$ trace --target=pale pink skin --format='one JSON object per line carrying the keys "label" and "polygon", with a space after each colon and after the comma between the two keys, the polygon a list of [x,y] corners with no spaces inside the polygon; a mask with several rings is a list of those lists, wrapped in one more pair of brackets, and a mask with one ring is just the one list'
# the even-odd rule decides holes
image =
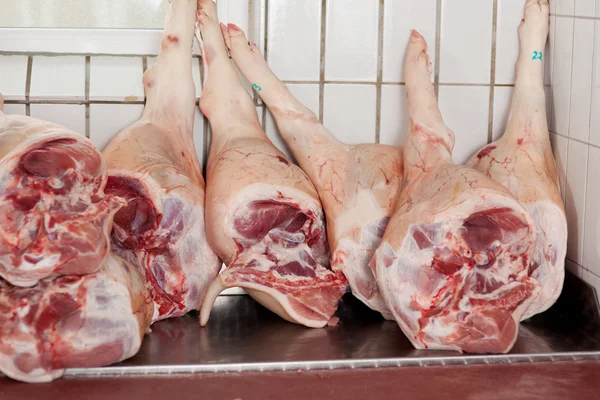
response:
{"label": "pale pink skin", "polygon": [[136,354],[151,321],[153,310],[152,300],[137,269],[119,257],[111,255],[105,261],[98,272],[82,276],[71,275],[44,279],[32,288],[16,287],[0,280],[0,368],[0,372],[14,379],[26,382],[48,382],[61,376],[66,368],[87,367],[100,367],[121,361]]}
{"label": "pale pink skin", "polygon": [[420,34],[413,30],[407,51],[405,63],[405,77],[409,103],[410,129],[404,149],[405,180],[398,207],[371,262],[384,298],[400,327],[416,348],[442,349],[481,353],[510,351],[517,337],[519,321],[539,291],[539,283],[528,276],[528,266],[535,247],[536,232],[534,222],[525,209],[504,187],[476,170],[453,164],[451,151],[454,146],[454,134],[443,122],[430,78],[426,42]]}
{"label": "pale pink skin", "polygon": [[272,112],[282,136],[299,164],[314,184],[323,203],[327,218],[327,229],[329,245],[332,252],[331,261],[332,268],[342,272],[346,277],[354,295],[370,307],[380,312],[387,318],[393,318],[382,298],[371,270],[368,264],[379,243],[398,200],[402,181],[402,149],[395,147],[377,144],[347,145],[338,140],[320,123],[314,113],[297,101],[284,84],[272,73],[256,44],[249,46],[243,31],[233,24],[221,25],[226,44],[234,61],[247,80],[261,88],[257,93]]}
{"label": "pale pink skin", "polygon": [[88,139],[59,125],[29,117],[2,114],[2,100],[0,95],[0,188],[0,245],[0,277],[15,285],[22,286],[33,286],[41,279],[67,274],[84,274],[96,272],[109,254],[109,237],[113,222],[113,216],[124,204],[123,200],[104,193],[107,177],[106,165],[100,153]]}
{"label": "pale pink skin", "polygon": [[128,198],[130,206],[115,215],[115,228],[113,234],[113,250],[136,265],[144,275],[155,302],[154,320],[183,315],[191,310],[199,309],[209,284],[217,275],[221,262],[206,239],[204,207],[205,200],[204,183],[193,140],[193,130],[195,103],[194,84],[192,78],[192,45],[195,29],[197,0],[172,0],[166,20],[161,48],[156,65],[145,72],[143,80],[147,96],[146,106],[141,119],[117,135],[103,151],[109,168],[109,180],[107,191]]}
{"label": "pale pink skin", "polygon": [[561,293],[565,274],[564,267],[567,244],[567,222],[560,191],[558,178],[549,138],[545,106],[545,97],[542,73],[544,63],[538,59],[533,60],[534,51],[544,51],[549,29],[549,6],[547,0],[528,0],[525,9],[525,17],[519,28],[521,47],[520,57],[517,66],[517,77],[506,132],[502,138],[484,148],[471,158],[467,165],[482,172],[491,178],[505,186],[529,212],[535,222],[538,232],[536,250],[533,259],[531,276],[541,283],[541,291],[522,319],[525,319],[544,311],[554,304]]}
{"label": "pale pink skin", "polygon": [[[212,138],[207,170],[207,232],[210,243],[228,267],[213,283],[203,303],[201,314],[201,325],[206,324],[215,298],[223,289],[234,286],[243,287],[259,302],[286,320],[311,327],[323,327],[330,320],[345,289],[346,282],[342,275],[329,270],[329,257],[322,206],[316,189],[303,171],[292,163],[269,140],[260,126],[252,99],[242,86],[229,58],[217,17],[215,3],[211,0],[200,0],[198,17],[205,81],[199,105],[211,124]],[[289,228],[287,217],[282,217],[290,210],[297,210],[297,217],[308,218],[300,230],[285,231]],[[303,256],[310,256],[312,261],[308,262]]]}

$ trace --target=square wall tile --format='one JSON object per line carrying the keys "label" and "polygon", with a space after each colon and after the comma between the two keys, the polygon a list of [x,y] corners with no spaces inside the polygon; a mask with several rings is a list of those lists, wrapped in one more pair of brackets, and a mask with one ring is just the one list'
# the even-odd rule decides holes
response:
{"label": "square wall tile", "polygon": [[568,139],[562,136],[560,136],[554,133],[550,133],[550,139],[552,147],[558,175],[559,180],[559,184],[561,195],[563,202],[565,201],[566,185],[567,158],[568,148]]}
{"label": "square wall tile", "polygon": [[453,151],[453,160],[458,164],[464,164],[469,160],[472,155],[488,143],[489,107],[490,90],[489,87],[468,86],[441,86],[439,89],[439,104],[442,115],[446,124],[455,134],[455,145]]}
{"label": "square wall tile", "polygon": [[85,99],[85,57],[81,56],[57,56],[53,57],[39,56],[33,56],[30,94],[30,98],[36,100],[57,100],[74,99],[81,100]]}
{"label": "square wall tile", "polygon": [[141,104],[90,104],[90,140],[101,150],[121,131],[138,120],[141,116],[144,106]]}
{"label": "square wall tile", "polygon": [[429,47],[428,51],[432,64],[435,65],[436,12],[436,0],[395,0],[385,2],[383,36],[383,82],[404,82],[404,58],[412,29],[418,30],[425,38]]}
{"label": "square wall tile", "polygon": [[27,75],[28,56],[0,56],[0,90],[5,100],[25,100],[25,95]]}
{"label": "square wall tile", "polygon": [[552,80],[553,116],[551,123],[551,131],[567,136],[569,129],[569,118],[571,98],[571,86],[572,70],[573,50],[574,22],[574,18],[556,17],[554,49],[553,74]]}
{"label": "square wall tile", "polygon": [[493,141],[497,140],[503,136],[505,132],[510,112],[512,97],[514,91],[514,87],[494,87],[494,103],[493,126],[492,139]]}
{"label": "square wall tile", "polygon": [[325,60],[325,80],[362,81],[376,81],[377,75],[377,60],[379,13],[379,2],[371,0],[327,0]]}
{"label": "square wall tile", "polygon": [[577,16],[591,17],[595,17],[596,14],[597,0],[574,0],[575,6],[574,14]]}
{"label": "square wall tile", "polygon": [[4,104],[3,111],[6,115],[12,115],[10,114],[17,115],[26,115],[26,106],[23,104]]}
{"label": "square wall tile", "polygon": [[569,236],[567,248],[567,257],[581,265],[582,259],[584,232],[584,222],[585,212],[587,165],[588,163],[588,145],[573,140],[569,140],[567,164],[566,195],[565,202]]}
{"label": "square wall tile", "polygon": [[262,54],[264,54],[266,27],[266,0],[254,0],[249,2],[251,6],[250,15],[251,19],[249,29],[247,33],[248,40],[257,44]]}
{"label": "square wall tile", "polygon": [[498,7],[497,35],[496,42],[496,61],[495,84],[513,84],[515,81],[515,69],[519,54],[520,48],[518,33],[518,28],[523,17],[524,10],[522,1],[508,0],[498,0]]}
{"label": "square wall tile", "polygon": [[582,279],[591,285],[596,289],[597,293],[600,292],[600,278],[597,274],[596,270],[592,271],[588,271],[587,269],[583,268],[581,268],[580,277]]}
{"label": "square wall tile", "polygon": [[572,273],[576,276],[580,278],[582,277],[582,270],[583,268],[576,263],[571,260],[567,259],[566,258],[565,265],[565,269],[568,271]]}
{"label": "square wall tile", "polygon": [[374,143],[376,138],[375,130],[376,128],[376,87],[373,85],[359,85],[327,84],[324,88],[324,124],[334,136],[343,142],[349,144]]}
{"label": "square wall tile", "polygon": [[595,20],[595,44],[593,68],[592,89],[592,99],[590,133],[590,143],[600,146],[600,20]]}
{"label": "square wall tile", "polygon": [[89,96],[90,100],[131,101],[144,101],[144,89],[142,81],[143,69],[142,57],[115,57],[93,56],[90,62],[90,91]]}
{"label": "square wall tile", "polygon": [[597,206],[600,205],[600,182],[598,179],[598,171],[600,171],[600,149],[590,147],[589,152],[587,184],[586,198],[584,236],[583,255],[583,266],[599,275],[600,275],[600,208]]}
{"label": "square wall tile", "polygon": [[574,41],[572,73],[570,115],[569,119],[570,123],[569,133],[569,137],[577,139],[581,141],[588,142],[590,133],[590,122],[591,100],[593,69],[593,57],[594,47],[593,40],[589,40],[594,37],[594,21],[590,19],[575,19],[574,30]]}
{"label": "square wall tile", "polygon": [[403,85],[383,85],[382,88],[380,134],[380,143],[395,146],[403,146],[407,136],[409,129],[408,103],[406,87]]}
{"label": "square wall tile", "polygon": [[204,150],[205,152],[204,143],[204,117],[200,110],[200,108],[196,106],[195,108],[194,121],[193,135],[196,152],[198,158],[201,166],[204,166],[205,161],[204,158]]}
{"label": "square wall tile", "polygon": [[318,81],[320,76],[320,42],[321,20],[321,0],[269,0],[269,17],[268,49],[267,56],[269,65],[280,80],[313,80]]}
{"label": "square wall tile", "polygon": [[249,0],[217,0],[217,9],[219,21],[220,21],[226,24],[231,23],[235,24],[247,33],[248,32],[249,14]]}
{"label": "square wall tile", "polygon": [[319,84],[287,84],[288,89],[296,99],[306,107],[312,111],[315,115],[319,115]]}
{"label": "square wall tile", "polygon": [[[493,2],[477,0],[453,0],[442,2],[442,19],[440,67],[440,83],[490,83],[492,35]],[[477,17],[467,17],[467,9],[468,15]]]}
{"label": "square wall tile", "polygon": [[55,123],[63,126],[71,130],[84,136],[86,135],[86,109],[85,105],[61,104],[30,104],[30,115],[35,118]]}
{"label": "square wall tile", "polygon": [[[200,98],[202,91],[201,66],[202,61],[201,58],[194,57],[192,60],[192,76],[195,87],[196,99]],[[154,66],[157,61],[157,57],[147,57],[147,67],[148,69]]]}
{"label": "square wall tile", "polygon": [[574,15],[575,9],[575,2],[580,0],[553,0],[555,1],[550,1],[550,3],[556,3],[554,11],[556,14],[563,15]]}

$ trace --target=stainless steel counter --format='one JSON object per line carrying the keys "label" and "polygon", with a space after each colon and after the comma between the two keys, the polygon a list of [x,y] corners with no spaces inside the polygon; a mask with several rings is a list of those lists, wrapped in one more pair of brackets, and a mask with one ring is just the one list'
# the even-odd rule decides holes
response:
{"label": "stainless steel counter", "polygon": [[68,370],[66,375],[75,376],[161,374],[203,372],[302,370],[401,366],[500,363],[600,359],[600,320],[595,291],[584,282],[569,274],[560,300],[552,309],[525,322],[521,326],[519,338],[511,353],[506,355],[468,355],[451,352],[415,350],[394,322],[386,321],[348,294],[344,297],[337,314],[341,320],[338,326],[319,329],[311,329],[288,323],[265,309],[245,295],[222,296],[217,299],[207,328],[200,327],[197,314],[190,314],[182,318],[164,321],[153,325],[152,333],[146,336],[140,352],[133,358],[110,367],[77,369]]}

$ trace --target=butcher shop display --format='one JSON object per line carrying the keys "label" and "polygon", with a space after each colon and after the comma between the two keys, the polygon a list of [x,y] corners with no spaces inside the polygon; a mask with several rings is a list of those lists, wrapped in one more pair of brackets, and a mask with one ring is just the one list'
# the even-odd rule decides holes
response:
{"label": "butcher shop display", "polygon": [[[168,373],[191,364],[184,349],[198,339],[208,344],[193,348],[197,354],[212,353],[215,336],[226,343],[224,360],[245,363],[233,336],[243,337],[246,348],[263,341],[285,343],[271,353],[305,352],[306,346],[289,345],[286,333],[321,352],[313,343],[333,343],[326,351],[350,361],[383,349],[387,354],[396,337],[411,352],[427,349],[474,353],[509,353],[517,340],[521,322],[525,320],[518,347],[508,357],[520,352],[523,342],[536,342],[535,316],[555,305],[563,288],[567,247],[567,221],[548,131],[542,57],[548,36],[550,14],[548,0],[524,0],[524,17],[519,27],[520,51],[510,112],[504,136],[476,152],[465,166],[452,162],[455,134],[444,122],[431,78],[431,66],[424,37],[415,30],[411,31],[404,64],[404,79],[408,100],[409,132],[403,146],[343,143],[343,132],[330,133],[271,70],[259,49],[236,24],[220,24],[214,0],[170,0],[157,62],[142,75],[147,100],[140,119],[116,135],[101,153],[87,137],[61,126],[30,117],[4,114],[0,98],[0,373],[23,382],[48,382],[62,376],[68,368],[103,367],[135,356],[152,324],[163,319],[187,316],[158,324],[159,340],[146,342],[140,359],[161,359],[156,350],[172,339],[177,350],[169,353]],[[240,287],[274,315],[257,305],[255,312],[272,316],[271,325],[284,324],[288,328],[266,335],[252,324],[228,324],[220,309],[211,332],[210,313],[223,305],[223,290]],[[210,149],[204,178],[194,143],[195,88],[191,73],[194,38],[198,41],[203,65],[203,91],[198,105],[210,124]],[[240,73],[271,113],[298,166],[270,142],[257,117],[255,101],[242,84]],[[248,297],[238,297],[229,310],[244,310],[239,304],[257,304]],[[184,332],[184,321],[193,321],[196,330]],[[549,353],[554,349],[542,342],[535,347]],[[361,332],[356,325],[377,322]],[[253,336],[247,343],[240,326]],[[256,362],[272,362],[273,353]],[[549,315],[564,307],[562,299]],[[375,341],[391,332],[390,340]]]}
{"label": "butcher shop display", "polygon": [[335,138],[318,120],[314,113],[297,101],[284,84],[272,73],[256,44],[249,46],[244,33],[235,24],[221,25],[232,57],[242,74],[251,82],[256,83],[258,94],[271,111],[286,143],[292,151],[300,167],[304,170],[316,187],[325,209],[332,270],[342,272],[347,279],[353,294],[371,308],[381,313],[388,319],[393,318],[380,294],[372,272],[368,264],[382,237],[399,197],[403,174],[401,149],[387,145],[373,144],[346,145]]}
{"label": "butcher shop display", "polygon": [[345,290],[346,281],[342,274],[331,270],[324,215],[317,191],[305,173],[272,144],[260,126],[252,99],[243,87],[229,58],[217,16],[215,4],[212,0],[200,0],[198,17],[204,68],[204,84],[200,107],[211,123],[212,137],[207,169],[207,234],[210,243],[227,267],[212,284],[204,300],[200,317],[202,326],[207,323],[213,302],[220,292],[229,287],[242,287],[260,303],[286,320],[312,327],[323,327],[330,321]]}
{"label": "butcher shop display", "polygon": [[555,162],[550,144],[545,107],[545,94],[542,73],[544,65],[536,54],[545,48],[549,27],[549,8],[546,4],[540,9],[537,1],[529,1],[526,7],[526,16],[519,28],[521,47],[520,59],[517,65],[517,73],[511,108],[506,131],[503,137],[495,142],[486,146],[473,156],[467,165],[483,173],[506,187],[525,208],[533,219],[537,229],[536,245],[530,264],[529,275],[541,284],[541,291],[524,315],[523,320],[546,310],[556,302],[562,290],[565,272],[564,267],[567,249],[567,221],[561,196]]}
{"label": "butcher shop display", "polygon": [[195,106],[195,93],[192,75],[192,56],[191,49],[195,31],[197,0],[179,0],[171,3],[167,17],[159,56],[155,66],[146,71],[143,79],[147,100],[141,119],[117,135],[103,151],[109,170],[107,192],[125,198],[128,204],[115,215],[115,224],[112,236],[113,251],[137,266],[143,274],[155,304],[153,321],[183,315],[192,310],[198,309],[209,285],[217,275],[221,262],[210,247],[205,233],[204,182],[193,139],[193,130]]}
{"label": "butcher shop display", "polygon": [[0,277],[15,286],[32,286],[42,279],[62,275],[74,274],[81,275],[96,272],[107,257],[110,249],[109,238],[113,222],[113,215],[126,203],[121,199],[104,193],[107,177],[105,161],[90,140],[62,126],[26,116],[7,115],[2,112],[2,98],[0,94],[0,220]]}

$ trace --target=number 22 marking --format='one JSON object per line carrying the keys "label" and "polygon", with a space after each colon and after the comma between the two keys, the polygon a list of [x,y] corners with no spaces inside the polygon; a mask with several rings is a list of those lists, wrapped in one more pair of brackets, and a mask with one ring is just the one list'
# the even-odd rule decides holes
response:
{"label": "number 22 marking", "polygon": [[538,60],[543,61],[543,54],[542,52],[534,51],[532,60]]}

